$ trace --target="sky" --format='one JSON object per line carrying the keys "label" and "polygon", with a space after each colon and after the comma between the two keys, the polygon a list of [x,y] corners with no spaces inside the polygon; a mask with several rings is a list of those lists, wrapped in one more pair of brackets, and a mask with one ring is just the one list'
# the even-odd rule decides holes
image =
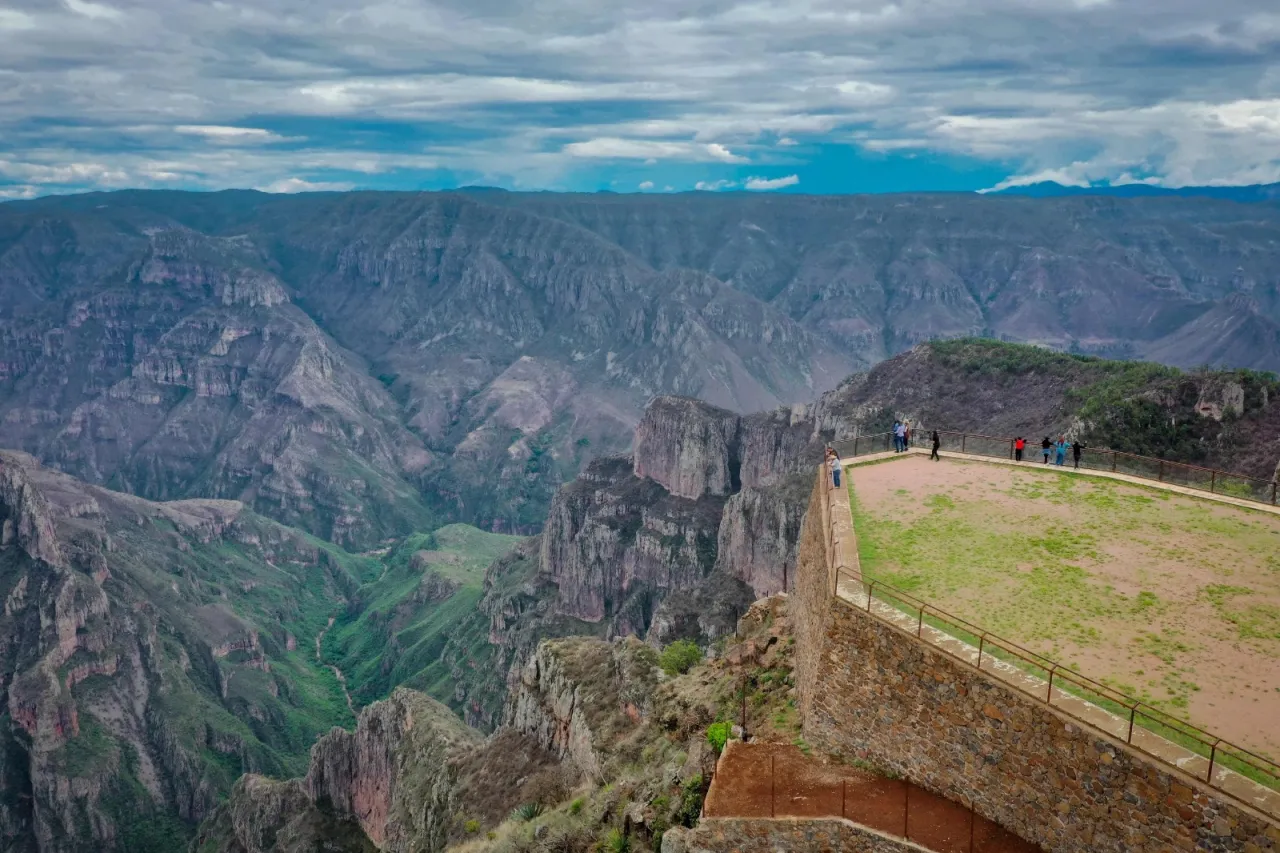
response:
{"label": "sky", "polygon": [[1171,186],[1280,182],[1280,5],[1273,0],[801,0],[793,2],[710,0],[251,0],[0,0],[0,200],[129,187],[200,189],[243,187],[279,192],[360,188],[439,189],[475,184],[526,190],[645,192],[726,191],[823,193],[999,189],[1046,181],[1075,185],[1142,182]]}

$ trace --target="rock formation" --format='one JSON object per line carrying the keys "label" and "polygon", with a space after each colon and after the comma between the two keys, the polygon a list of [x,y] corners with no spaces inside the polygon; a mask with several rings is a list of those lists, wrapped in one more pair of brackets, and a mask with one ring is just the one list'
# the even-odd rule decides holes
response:
{"label": "rock formation", "polygon": [[280,782],[249,774],[239,781],[225,804],[219,805],[202,827],[194,846],[210,853],[291,853],[304,850],[331,849],[349,853],[377,850],[387,853],[414,853],[443,850],[456,809],[457,779],[451,762],[480,746],[480,735],[464,726],[448,709],[416,691],[398,690],[388,699],[365,708],[353,733],[336,728],[312,747],[310,769],[304,779]]}

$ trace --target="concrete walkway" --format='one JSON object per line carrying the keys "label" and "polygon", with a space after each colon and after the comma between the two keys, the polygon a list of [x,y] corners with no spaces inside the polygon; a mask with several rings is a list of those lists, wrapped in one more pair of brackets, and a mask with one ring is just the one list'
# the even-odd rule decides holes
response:
{"label": "concrete walkway", "polygon": [[[1129,738],[1130,717],[1121,717],[1055,684],[1050,694],[1048,681],[980,649],[949,633],[922,622],[918,611],[907,612],[875,597],[869,600],[859,565],[848,492],[849,478],[847,472],[840,489],[827,489],[832,535],[829,545],[835,597],[894,626],[1041,701],[1117,741],[1131,746],[1204,782],[1209,772],[1209,759],[1142,727],[1143,720],[1139,716]],[[1069,473],[1112,479],[1279,515],[1280,509],[1268,505],[1112,472],[1067,468],[967,454],[939,452],[944,459],[1027,468],[1056,474]],[[1211,785],[1273,818],[1280,818],[1280,791],[1268,788],[1215,762]],[[884,452],[841,461],[846,469],[918,454],[928,455],[928,449],[912,448],[904,453]]]}

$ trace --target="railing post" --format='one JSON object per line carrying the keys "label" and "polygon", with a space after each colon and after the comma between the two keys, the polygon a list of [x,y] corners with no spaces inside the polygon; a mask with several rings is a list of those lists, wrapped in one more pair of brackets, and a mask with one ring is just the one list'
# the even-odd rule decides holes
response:
{"label": "railing post", "polygon": [[904,825],[903,836],[904,840],[909,840],[909,802],[910,782],[904,778]]}
{"label": "railing post", "polygon": [[966,450],[967,434],[962,434],[962,445],[961,452],[965,454]]}
{"label": "railing post", "polygon": [[1009,458],[1012,460],[1014,457],[1014,450],[1015,450],[1014,446],[1015,442],[1011,439],[1009,443]]}
{"label": "railing post", "polygon": [[921,605],[919,619],[918,621],[917,636],[918,639],[922,637],[922,627],[923,623],[924,607]]}
{"label": "railing post", "polygon": [[1050,669],[1049,673],[1048,686],[1046,701],[1047,704],[1051,705],[1053,681],[1058,665],[1054,664]]}
{"label": "railing post", "polygon": [[977,668],[981,671],[982,658],[985,641],[985,631],[980,637],[979,654],[977,662]]}
{"label": "railing post", "polygon": [[1211,487],[1210,489],[1211,493],[1214,493],[1216,489],[1216,469],[1211,472]]}
{"label": "railing post", "polygon": [[853,452],[853,456],[857,458],[858,452],[858,446],[859,438],[855,435]]}
{"label": "railing post", "polygon": [[1274,480],[1272,484],[1271,497],[1271,504],[1274,506],[1277,502],[1277,484]]}
{"label": "railing post", "polygon": [[1163,482],[1164,476],[1164,460],[1161,458],[1159,466],[1159,473],[1158,477],[1159,481]]}
{"label": "railing post", "polygon": [[871,611],[871,604],[875,582],[876,581],[871,581],[867,588],[867,612],[870,613]]}
{"label": "railing post", "polygon": [[1222,739],[1217,739],[1211,749],[1211,753],[1207,777],[1206,780],[1212,786],[1213,773],[1216,757],[1216,750]]}
{"label": "railing post", "polygon": [[1131,707],[1131,712],[1126,743],[1131,744],[1134,727],[1136,713],[1136,709],[1140,703],[1134,703]]}
{"label": "railing post", "polygon": [[1111,470],[1114,474],[1117,470],[1117,454],[1115,451],[1111,451],[1112,459],[1112,463]]}

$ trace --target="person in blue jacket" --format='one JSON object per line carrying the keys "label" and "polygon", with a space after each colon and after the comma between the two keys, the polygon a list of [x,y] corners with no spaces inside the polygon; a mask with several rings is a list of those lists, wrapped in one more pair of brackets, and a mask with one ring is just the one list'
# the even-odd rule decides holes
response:
{"label": "person in blue jacket", "polygon": [[1064,436],[1060,436],[1054,446],[1056,455],[1055,458],[1055,464],[1060,467],[1064,466],[1069,445]]}

